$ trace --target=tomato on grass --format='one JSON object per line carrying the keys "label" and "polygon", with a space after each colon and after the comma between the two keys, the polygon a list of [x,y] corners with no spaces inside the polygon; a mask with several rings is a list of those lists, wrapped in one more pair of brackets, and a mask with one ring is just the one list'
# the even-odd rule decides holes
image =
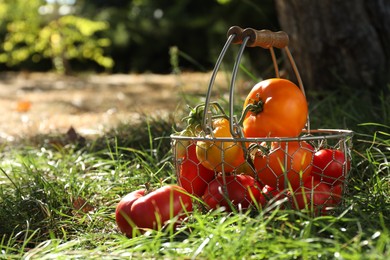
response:
{"label": "tomato on grass", "polygon": [[255,85],[247,96],[242,110],[244,114],[249,104],[249,111],[244,115],[243,128],[244,135],[248,138],[255,137],[295,137],[299,135],[307,122],[308,112],[308,107],[306,99],[299,87],[289,80],[277,78],[272,78],[260,82]]}
{"label": "tomato on grass", "polygon": [[300,186],[309,176],[311,171],[312,165],[311,165],[314,149],[309,143],[302,141],[294,141],[290,142],[272,142],[269,148],[266,143],[263,143],[258,147],[254,157],[254,165],[256,169],[258,179],[264,184],[282,191],[291,187],[293,191]]}
{"label": "tomato on grass", "polygon": [[167,185],[149,193],[147,193],[143,188],[130,193],[121,199],[116,208],[115,217],[116,215],[116,222],[122,233],[129,237],[133,237],[135,228],[141,231],[147,229],[161,229],[166,222],[177,217],[176,221],[183,218],[186,212],[192,211],[192,198],[183,188],[176,185]]}
{"label": "tomato on grass", "polygon": [[144,196],[146,192],[146,190],[144,189],[140,189],[132,192],[123,197],[117,205],[115,213],[116,221],[117,225],[122,233],[126,234],[126,236],[131,237],[133,236],[133,229],[135,226],[135,224],[131,217],[131,208],[135,201]]}

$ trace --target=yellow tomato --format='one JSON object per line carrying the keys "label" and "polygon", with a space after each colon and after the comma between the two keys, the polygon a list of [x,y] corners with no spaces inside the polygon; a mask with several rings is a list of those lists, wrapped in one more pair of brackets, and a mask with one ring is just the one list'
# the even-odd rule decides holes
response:
{"label": "yellow tomato", "polygon": [[239,166],[236,170],[236,174],[238,175],[241,174],[248,175],[252,177],[254,177],[256,176],[256,172],[250,164],[246,161],[244,163]]}
{"label": "yellow tomato", "polygon": [[[206,141],[197,141],[196,154],[198,159],[202,165],[209,169],[218,171],[219,172],[231,172],[244,163],[244,151],[241,143],[233,140],[231,141],[220,141],[208,140]],[[206,136],[206,138],[227,138],[232,137],[229,125],[229,121],[224,118],[214,120],[212,125],[213,129],[212,134]]]}

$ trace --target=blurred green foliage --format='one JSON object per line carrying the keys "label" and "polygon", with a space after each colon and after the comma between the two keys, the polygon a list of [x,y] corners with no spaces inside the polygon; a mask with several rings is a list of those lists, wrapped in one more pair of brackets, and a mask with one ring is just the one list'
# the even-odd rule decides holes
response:
{"label": "blurred green foliage", "polygon": [[108,24],[104,22],[96,22],[84,18],[68,15],[52,21],[46,26],[40,30],[38,39],[35,45],[35,50],[40,53],[45,57],[52,58],[56,71],[65,72],[69,70],[69,65],[65,64],[68,60],[80,58],[92,60],[103,67],[109,69],[113,67],[113,61],[110,57],[104,56],[103,48],[110,46],[110,40],[107,38],[95,38],[93,37],[97,32],[106,30],[108,28]]}
{"label": "blurred green foliage", "polygon": [[12,68],[28,60],[34,63],[39,63],[41,60],[46,58],[51,60],[56,71],[62,73],[69,73],[71,69],[69,61],[74,59],[85,60],[92,60],[104,68],[109,69],[113,67],[113,61],[110,56],[105,56],[104,49],[110,45],[110,39],[101,36],[97,36],[97,33],[107,30],[109,26],[106,22],[100,21],[96,21],[68,14],[64,15],[60,15],[56,9],[61,7],[57,4],[51,4],[52,16],[42,14],[47,7],[44,0],[6,0],[1,2],[0,9],[3,18],[1,26],[3,39],[1,47],[0,62],[5,63],[8,67]]}
{"label": "blurred green foliage", "polygon": [[[258,1],[252,0],[200,0],[196,1],[186,0],[109,0],[0,0],[0,14],[3,18],[0,23],[0,37],[1,41],[0,62],[6,63],[3,69],[16,69],[43,70],[50,69],[53,65],[59,72],[71,67],[75,70],[96,70],[109,69],[113,72],[145,72],[170,73],[172,70],[169,52],[172,47],[177,48],[179,56],[179,67],[188,70],[208,70],[212,68],[226,38],[226,32],[230,26],[235,25],[260,29],[265,28],[273,30],[279,30],[273,0]],[[257,55],[251,55],[257,67],[270,62],[260,62]],[[59,12],[67,6],[71,13],[63,16]],[[49,4],[53,10],[47,12]],[[48,60],[53,62],[48,65]]]}

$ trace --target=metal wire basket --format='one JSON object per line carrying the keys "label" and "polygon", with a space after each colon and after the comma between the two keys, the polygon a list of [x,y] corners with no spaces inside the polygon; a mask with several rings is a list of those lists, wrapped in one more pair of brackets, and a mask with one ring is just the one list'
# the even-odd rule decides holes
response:
{"label": "metal wire basket", "polygon": [[[188,191],[204,200],[209,200],[212,187],[218,178],[219,190],[219,195],[213,198],[215,205],[235,206],[241,208],[254,204],[253,196],[258,193],[267,200],[259,202],[263,205],[281,199],[291,202],[292,207],[303,208],[298,200],[304,199],[304,201],[313,199],[309,207],[316,208],[317,212],[324,212],[325,207],[338,205],[346,189],[350,167],[350,153],[352,146],[353,131],[341,129],[311,129],[308,116],[305,128],[298,137],[280,137],[246,138],[242,132],[242,126],[234,113],[234,88],[240,62],[246,47],[261,47],[269,50],[273,63],[276,78],[281,77],[273,48],[282,49],[286,55],[294,72],[300,90],[305,96],[305,92],[299,72],[288,47],[289,38],[285,32],[272,32],[268,30],[257,30],[250,28],[244,30],[237,26],[232,26],[227,33],[228,38],[216,62],[207,91],[206,99],[201,111],[202,115],[201,134],[194,136],[185,136],[178,134],[171,134],[171,140],[175,167],[178,183]],[[217,73],[228,48],[233,44],[239,44],[240,46],[233,68],[229,91],[229,114],[225,117],[229,122],[229,130],[232,137],[218,137],[211,135],[212,129],[212,122],[218,109],[214,109],[214,103],[210,101],[212,90]],[[194,155],[195,149],[201,149],[199,144],[206,142],[211,143],[221,157],[221,163],[217,164],[211,162],[199,161]],[[225,161],[229,149],[241,149],[245,160],[237,165]],[[331,159],[320,168],[314,163],[315,151],[326,150],[331,151]],[[305,159],[307,163],[298,170],[294,165],[301,150],[305,152],[310,151],[310,157]],[[327,184],[330,189],[320,203],[314,200],[315,191],[320,194],[322,184]],[[237,180],[242,174],[253,177],[256,181],[253,188]],[[313,172],[313,167],[317,167],[315,172],[317,181],[308,189],[304,182]],[[340,175],[333,178],[328,175],[327,170],[336,165],[342,171]],[[262,154],[262,163],[256,165],[253,159],[256,154],[268,149],[267,153]],[[238,192],[245,193],[236,203],[230,200],[232,197],[237,200],[237,196],[231,195]],[[183,169],[184,165],[187,172],[184,174]],[[274,160],[278,161],[276,169]],[[296,180],[292,186],[291,179]],[[250,147],[257,147],[253,151]],[[203,168],[208,165],[207,170]],[[305,204],[306,209],[309,204]],[[270,144],[274,145],[271,149]]]}

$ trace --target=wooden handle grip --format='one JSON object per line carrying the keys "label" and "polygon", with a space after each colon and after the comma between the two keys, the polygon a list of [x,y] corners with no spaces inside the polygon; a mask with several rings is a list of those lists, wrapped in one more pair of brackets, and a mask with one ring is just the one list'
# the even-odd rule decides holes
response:
{"label": "wooden handle grip", "polygon": [[230,27],[227,33],[227,37],[229,37],[231,35],[235,35],[234,39],[232,41],[233,44],[241,44],[242,42],[242,35],[243,29],[241,27],[237,26],[234,26]]}
{"label": "wooden handle grip", "polygon": [[256,47],[256,46],[268,49],[272,47],[279,48],[283,48],[287,46],[288,46],[289,40],[288,34],[282,31],[274,32],[273,32],[269,30],[257,30],[250,28],[246,28],[248,29],[243,30],[241,34],[241,40],[246,37],[250,37],[247,43],[247,46],[252,47]]}

